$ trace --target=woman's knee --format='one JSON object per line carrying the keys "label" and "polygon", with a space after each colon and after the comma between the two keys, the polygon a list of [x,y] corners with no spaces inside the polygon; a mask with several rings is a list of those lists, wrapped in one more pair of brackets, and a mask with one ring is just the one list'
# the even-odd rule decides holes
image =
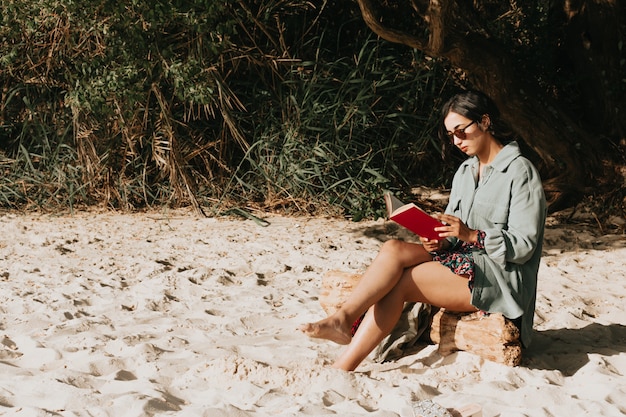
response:
{"label": "woman's knee", "polygon": [[404,249],[405,242],[396,239],[392,239],[384,242],[379,251],[378,256],[388,261],[392,261],[398,264],[398,266],[403,266],[402,260]]}
{"label": "woman's knee", "polygon": [[386,241],[382,244],[382,245],[380,249],[380,253],[385,254],[394,255],[399,253],[402,249],[402,247],[407,243],[396,239],[391,239]]}
{"label": "woman's knee", "polygon": [[398,265],[404,268],[407,268],[416,264],[426,261],[429,253],[425,251],[421,245],[414,243],[407,242],[395,239],[391,239],[384,242],[379,251],[379,256],[397,262]]}

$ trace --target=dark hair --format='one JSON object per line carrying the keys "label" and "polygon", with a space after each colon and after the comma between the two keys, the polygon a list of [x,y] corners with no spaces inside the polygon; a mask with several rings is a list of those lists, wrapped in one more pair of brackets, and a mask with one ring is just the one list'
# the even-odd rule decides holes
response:
{"label": "dark hair", "polygon": [[483,116],[488,115],[490,120],[490,125],[487,130],[503,145],[515,140],[514,134],[508,125],[501,119],[499,110],[494,102],[486,95],[480,91],[468,90],[456,94],[447,101],[443,106],[441,110],[439,130],[439,137],[443,144],[443,151],[445,156],[453,147],[450,141],[444,122],[447,115],[451,112],[457,113],[469,119],[478,123],[482,121]]}

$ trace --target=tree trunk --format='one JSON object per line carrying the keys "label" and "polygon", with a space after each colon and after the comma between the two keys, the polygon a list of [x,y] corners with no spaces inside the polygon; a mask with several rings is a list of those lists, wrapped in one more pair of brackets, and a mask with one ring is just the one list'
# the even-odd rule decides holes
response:
{"label": "tree trunk", "polygon": [[[501,110],[502,115],[522,138],[525,145],[533,151],[527,155],[538,167],[544,180],[544,185],[551,210],[559,209],[574,202],[588,192],[596,174],[601,170],[600,156],[603,150],[597,133],[592,134],[582,128],[579,119],[573,121],[563,106],[553,100],[540,86],[537,80],[540,76],[517,68],[515,61],[521,59],[474,27],[471,31],[460,17],[455,20],[454,16],[462,16],[476,24],[476,11],[471,6],[444,0],[430,1],[428,7],[415,0],[408,6],[406,15],[412,12],[419,22],[413,27],[405,21],[402,29],[383,23],[390,20],[381,2],[369,0],[358,0],[364,22],[381,38],[418,49],[432,57],[445,58],[455,67],[463,71],[473,86],[491,96]],[[451,11],[453,7],[466,8],[455,14]],[[419,27],[422,23],[428,27]],[[615,100],[624,100],[621,96]]]}
{"label": "tree trunk", "polygon": [[483,38],[464,37],[451,40],[450,47],[443,55],[455,66],[464,70],[473,85],[487,94],[497,103],[503,117],[522,138],[540,160],[534,160],[541,173],[551,210],[559,209],[571,203],[588,191],[590,176],[599,171],[599,161],[596,155],[597,150],[596,138],[583,130],[562,110],[545,95],[528,76],[519,73],[513,65],[511,57],[497,45]]}

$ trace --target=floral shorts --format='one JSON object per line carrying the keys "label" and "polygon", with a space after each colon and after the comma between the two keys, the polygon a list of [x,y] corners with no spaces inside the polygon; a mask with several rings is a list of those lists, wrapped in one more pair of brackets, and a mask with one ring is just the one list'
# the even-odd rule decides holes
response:
{"label": "floral shorts", "polygon": [[484,249],[484,245],[485,231],[478,231],[478,243],[473,243],[463,242],[460,246],[458,245],[451,250],[440,251],[431,253],[433,260],[439,262],[450,269],[454,274],[468,276],[468,286],[471,292],[473,288],[474,274],[474,260],[471,252],[476,249]]}

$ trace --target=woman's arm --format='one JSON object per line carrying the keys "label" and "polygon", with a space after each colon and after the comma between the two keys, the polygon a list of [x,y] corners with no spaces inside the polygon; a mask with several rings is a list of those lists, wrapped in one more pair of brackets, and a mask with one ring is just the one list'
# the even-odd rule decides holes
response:
{"label": "woman's arm", "polygon": [[531,258],[541,238],[545,222],[546,208],[545,198],[542,184],[537,172],[532,167],[529,162],[526,162],[511,183],[509,209],[507,222],[505,227],[501,229],[491,229],[485,230],[485,249],[490,258],[503,266],[508,262],[523,264]]}

